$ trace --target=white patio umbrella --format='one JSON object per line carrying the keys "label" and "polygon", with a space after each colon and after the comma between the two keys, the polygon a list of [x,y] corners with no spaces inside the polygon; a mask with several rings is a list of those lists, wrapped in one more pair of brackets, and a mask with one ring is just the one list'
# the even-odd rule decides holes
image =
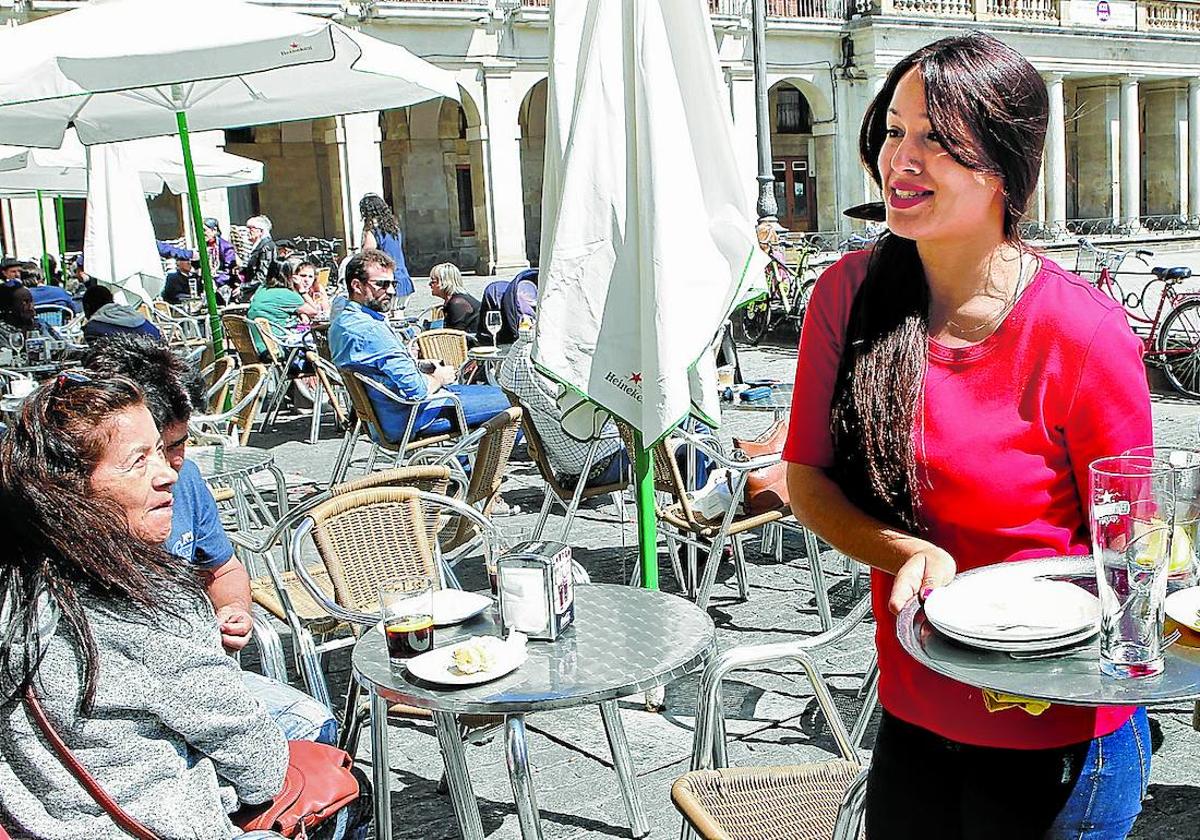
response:
{"label": "white patio umbrella", "polygon": [[544,371],[631,425],[637,433],[635,460],[639,506],[639,537],[645,586],[657,586],[652,476],[646,451],[696,407],[715,422],[715,376],[704,386],[697,371],[734,303],[748,284],[762,283],[765,260],[755,238],[754,183],[740,178],[727,92],[722,82],[707,9],[699,0],[584,0],[552,4],[550,85],[544,179],[539,307],[534,359]]}
{"label": "white patio umbrella", "polygon": [[[85,196],[88,191],[88,168],[85,148],[73,130],[67,130],[60,148],[54,149],[0,145],[0,193],[28,193],[39,191],[64,196]],[[128,148],[144,194],[157,195],[165,188],[176,194],[187,193],[186,169],[178,140],[169,136],[130,141],[122,145]],[[261,183],[263,175],[263,163],[214,148],[197,147],[194,151],[193,161],[199,190],[219,189]]]}
{"label": "white patio umbrella", "polygon": [[[94,0],[84,7],[0,31],[0,143],[58,148],[68,126],[75,126],[79,140],[86,145],[178,133],[187,174],[188,192],[195,230],[203,230],[188,132],[401,107],[439,96],[459,98],[453,76],[404,50],[330,21],[233,0]],[[206,248],[199,251],[217,354],[222,336]],[[187,32],[186,40],[166,36],[171,32]]]}
{"label": "white patio umbrella", "polygon": [[84,263],[88,273],[114,290],[120,302],[134,306],[143,301],[150,301],[160,293],[164,284],[162,263],[157,250],[153,228],[138,171],[139,165],[129,144],[102,144],[88,149],[91,176],[88,195],[84,245]]}

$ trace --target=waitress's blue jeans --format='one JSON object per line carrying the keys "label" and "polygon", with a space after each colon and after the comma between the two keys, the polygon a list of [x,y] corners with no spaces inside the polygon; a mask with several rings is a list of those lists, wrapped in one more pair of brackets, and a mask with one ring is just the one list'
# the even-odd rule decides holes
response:
{"label": "waitress's blue jeans", "polygon": [[1128,835],[1140,811],[1150,775],[1151,747],[1146,711],[1140,708],[1124,726],[1107,736],[1063,748],[1040,750],[997,749],[958,744],[884,712],[871,762],[867,788],[866,825],[868,838],[962,840],[1036,840],[1121,840]]}

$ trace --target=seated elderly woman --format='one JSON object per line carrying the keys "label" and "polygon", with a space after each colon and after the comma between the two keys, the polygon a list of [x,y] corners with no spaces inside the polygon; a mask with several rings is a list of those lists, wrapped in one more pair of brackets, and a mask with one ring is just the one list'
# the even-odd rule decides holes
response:
{"label": "seated elderly woman", "polygon": [[[281,731],[245,689],[235,663],[225,655],[212,611],[194,571],[161,548],[172,528],[172,487],[177,477],[166,461],[160,435],[137,387],[125,377],[94,378],[85,372],[65,372],[28,397],[13,427],[0,443],[0,509],[7,545],[0,558],[0,816],[14,837],[124,838],[128,837],[70,774],[45,737],[34,710],[44,708],[48,725],[117,805],[159,837],[230,838],[240,833],[229,816],[241,806],[267,803],[280,792],[289,760],[289,746]],[[361,836],[362,798],[344,810],[345,818],[322,822],[309,836]]]}
{"label": "seated elderly woman", "polygon": [[[274,327],[277,335],[293,327],[301,320],[310,320],[321,315],[316,307],[305,300],[293,285],[293,273],[304,262],[296,257],[291,260],[279,260],[274,262],[267,276],[266,282],[252,296],[246,315],[249,320],[264,319]],[[267,353],[267,348],[255,329],[252,334],[256,348],[260,354]]]}

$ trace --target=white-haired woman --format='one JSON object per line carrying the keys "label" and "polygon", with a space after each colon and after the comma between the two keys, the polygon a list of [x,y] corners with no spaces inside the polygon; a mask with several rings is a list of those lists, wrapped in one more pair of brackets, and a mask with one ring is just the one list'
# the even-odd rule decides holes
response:
{"label": "white-haired woman", "polygon": [[466,292],[461,272],[453,263],[446,262],[434,266],[430,272],[429,286],[432,294],[443,301],[444,327],[463,331],[472,334],[476,333],[480,307],[479,301]]}
{"label": "white-haired woman", "polygon": [[244,300],[267,281],[271,267],[277,258],[276,247],[271,235],[272,223],[268,217],[259,215],[248,219],[246,224],[252,248],[243,271],[243,281],[248,287],[242,295]]}

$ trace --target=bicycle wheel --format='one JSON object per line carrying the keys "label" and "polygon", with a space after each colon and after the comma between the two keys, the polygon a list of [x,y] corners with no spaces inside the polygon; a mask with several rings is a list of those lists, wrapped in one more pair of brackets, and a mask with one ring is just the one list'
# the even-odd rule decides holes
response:
{"label": "bicycle wheel", "polygon": [[793,300],[791,310],[797,319],[796,323],[798,329],[802,327],[807,308],[813,292],[816,281],[816,277],[811,277],[803,280],[798,285],[795,296]]}
{"label": "bicycle wheel", "polygon": [[758,345],[769,330],[770,326],[771,307],[769,298],[765,298],[750,303],[741,310],[741,331],[746,341],[753,346]]}
{"label": "bicycle wheel", "polygon": [[1164,372],[1172,386],[1180,392],[1192,397],[1200,397],[1200,299],[1186,301],[1174,308],[1166,318],[1158,334],[1157,348]]}

